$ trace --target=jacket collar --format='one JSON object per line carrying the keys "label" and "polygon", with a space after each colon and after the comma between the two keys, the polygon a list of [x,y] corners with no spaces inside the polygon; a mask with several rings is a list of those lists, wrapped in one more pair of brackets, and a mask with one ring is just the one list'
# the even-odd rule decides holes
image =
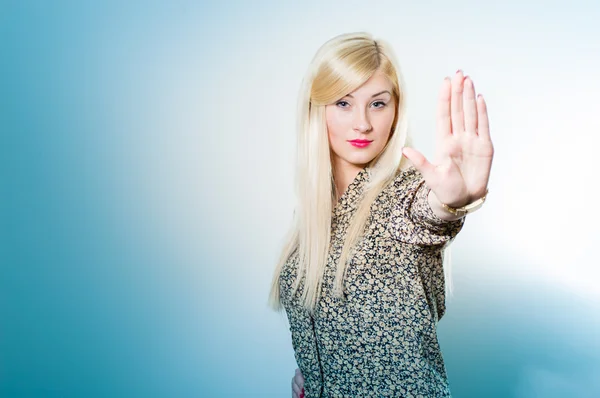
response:
{"label": "jacket collar", "polygon": [[361,169],[339,199],[333,210],[333,217],[355,210],[359,203],[364,189],[364,187],[370,178],[370,167],[366,167]]}

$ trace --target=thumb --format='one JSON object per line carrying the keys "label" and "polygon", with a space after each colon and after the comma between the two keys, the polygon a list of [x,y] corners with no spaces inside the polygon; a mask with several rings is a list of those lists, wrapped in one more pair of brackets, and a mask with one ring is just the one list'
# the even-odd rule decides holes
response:
{"label": "thumb", "polygon": [[430,181],[434,180],[435,166],[430,163],[419,151],[413,148],[407,147],[403,147],[402,151],[404,155],[415,167],[418,171],[422,174],[425,181]]}

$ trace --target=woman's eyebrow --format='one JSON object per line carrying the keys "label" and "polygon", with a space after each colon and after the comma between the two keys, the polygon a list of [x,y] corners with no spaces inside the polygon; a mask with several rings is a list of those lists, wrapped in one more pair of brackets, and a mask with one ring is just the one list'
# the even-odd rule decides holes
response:
{"label": "woman's eyebrow", "polygon": [[[370,98],[376,97],[382,94],[387,93],[391,95],[391,93],[387,90],[383,90],[385,91],[382,91],[371,96],[373,97]],[[347,94],[346,97],[353,98],[354,98],[351,94]]]}

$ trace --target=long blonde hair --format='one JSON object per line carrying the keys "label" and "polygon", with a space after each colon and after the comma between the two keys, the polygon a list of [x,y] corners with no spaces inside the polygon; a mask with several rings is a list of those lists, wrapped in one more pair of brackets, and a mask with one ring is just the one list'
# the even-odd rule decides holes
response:
{"label": "long blonde hair", "polygon": [[332,205],[335,193],[331,160],[325,116],[325,107],[360,87],[377,71],[381,70],[392,84],[395,103],[397,107],[390,138],[382,152],[368,164],[370,176],[359,205],[350,223],[336,270],[334,282],[334,294],[341,298],[343,294],[343,283],[349,258],[365,227],[369,214],[371,205],[377,196],[395,177],[399,170],[409,166],[402,154],[402,149],[407,143],[407,127],[405,91],[399,67],[391,47],[384,40],[374,40],[369,33],[351,33],[337,36],[326,42],[317,52],[310,65],[301,87],[298,104],[296,188],[297,201],[293,223],[274,273],[268,304],[275,310],[281,310],[279,283],[279,276],[286,261],[294,251],[298,249],[298,272],[293,288],[293,294],[297,291],[301,277],[305,276],[304,288],[301,295],[303,304],[309,312],[313,312],[321,292],[324,273],[330,245]]}

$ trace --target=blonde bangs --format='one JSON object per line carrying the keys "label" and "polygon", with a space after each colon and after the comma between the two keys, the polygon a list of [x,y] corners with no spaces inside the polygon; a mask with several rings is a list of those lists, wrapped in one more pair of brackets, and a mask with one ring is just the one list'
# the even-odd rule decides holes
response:
{"label": "blonde bangs", "polygon": [[313,82],[311,90],[311,102],[316,105],[328,105],[352,92],[365,83],[380,67],[380,57],[375,46],[371,42],[368,47],[363,47],[353,50],[343,48],[340,55],[331,58],[321,66]]}

